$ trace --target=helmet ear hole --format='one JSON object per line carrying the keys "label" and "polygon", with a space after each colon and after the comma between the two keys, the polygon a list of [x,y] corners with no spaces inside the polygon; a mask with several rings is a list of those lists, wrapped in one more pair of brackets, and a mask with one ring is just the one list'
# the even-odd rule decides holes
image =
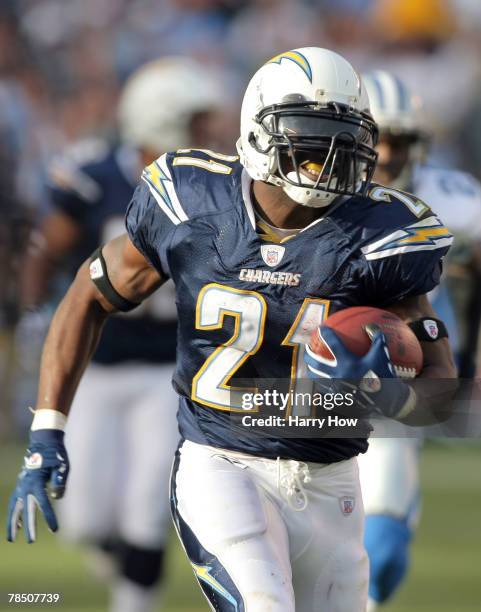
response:
{"label": "helmet ear hole", "polygon": [[260,127],[257,134],[253,131],[250,132],[247,139],[250,146],[257,152],[263,155],[267,155],[272,148],[272,140],[270,136],[264,131]]}

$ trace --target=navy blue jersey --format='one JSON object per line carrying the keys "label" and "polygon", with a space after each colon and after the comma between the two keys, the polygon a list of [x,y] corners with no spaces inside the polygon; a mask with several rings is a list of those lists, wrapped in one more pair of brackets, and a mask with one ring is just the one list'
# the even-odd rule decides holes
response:
{"label": "navy blue jersey", "polygon": [[[329,314],[346,307],[359,305],[386,306],[407,297],[426,293],[438,283],[441,269],[440,259],[448,250],[452,236],[425,204],[411,196],[373,184],[369,197],[354,197],[337,201],[326,215],[281,243],[267,242],[256,230],[255,213],[250,198],[251,181],[235,157],[208,152],[187,150],[163,156],[146,169],[127,211],[126,227],[132,241],[157,270],[173,279],[176,289],[179,326],[177,367],[174,382],[180,396],[179,422],[182,435],[192,441],[268,457],[284,457],[307,461],[334,462],[367,450],[366,438],[334,439],[261,438],[243,434],[232,427],[229,412],[242,410],[242,393],[228,383],[240,374],[257,379],[288,379],[292,386],[305,375],[302,353],[312,331]],[[296,406],[286,408],[294,413]]]}
{"label": "navy blue jersey", "polygon": [[[126,209],[137,183],[140,165],[137,152],[126,146],[112,148],[100,140],[84,141],[73,148],[68,154],[57,160],[51,165],[49,190],[53,207],[70,216],[81,229],[81,237],[68,262],[68,267],[72,276],[83,261],[89,257],[96,247],[125,232],[123,221]],[[106,324],[98,347],[92,359],[97,362],[107,364],[131,360],[150,362],[167,362],[175,360],[176,335],[175,308],[172,292],[167,286],[163,291],[130,314],[110,317]]]}

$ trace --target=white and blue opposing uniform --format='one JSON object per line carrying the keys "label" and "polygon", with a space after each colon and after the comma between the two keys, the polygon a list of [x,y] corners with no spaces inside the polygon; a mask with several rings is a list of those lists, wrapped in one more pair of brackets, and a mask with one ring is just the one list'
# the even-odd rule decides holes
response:
{"label": "white and blue opposing uniform", "polygon": [[[361,483],[366,514],[366,545],[369,555],[371,567],[370,596],[373,602],[381,603],[389,597],[400,583],[408,567],[409,561],[408,546],[419,519],[420,503],[419,476],[419,454],[422,443],[421,437],[371,438],[368,452],[360,458]],[[429,295],[434,308],[448,328],[450,342],[459,364],[464,363],[470,370],[474,361],[479,313],[473,313],[475,321],[472,327],[468,326],[470,302],[468,297],[478,290],[472,280],[462,285],[466,278],[462,272],[453,284],[450,268],[459,271],[460,267],[469,263],[475,245],[481,242],[481,187],[475,178],[461,171],[424,165],[415,167],[411,191],[423,201],[428,203],[443,220],[456,239],[446,259],[444,274],[439,285]],[[461,295],[459,300],[452,289],[461,285]]]}
{"label": "white and blue opposing uniform", "polygon": [[[240,392],[230,380],[234,378],[279,379],[292,386],[304,375],[302,353],[311,333],[330,312],[356,305],[386,306],[411,295],[427,293],[440,281],[440,259],[450,246],[451,235],[428,207],[416,199],[373,184],[368,197],[345,198],[324,217],[278,245],[268,248],[256,230],[255,213],[250,197],[251,181],[235,157],[190,150],[164,155],[146,169],[127,211],[126,224],[130,239],[158,271],[174,280],[178,313],[178,354],[174,383],[180,397],[178,417],[182,440],[174,465],[171,498],[175,524],[203,591],[215,610],[306,612],[314,610],[363,610],[367,599],[367,562],[363,546],[363,511],[355,456],[367,449],[366,431],[341,438],[312,438],[253,435],[233,417],[241,411]],[[299,407],[291,404],[286,410],[295,415]]]}
{"label": "white and blue opposing uniform", "polygon": [[479,257],[479,249],[481,245],[481,185],[477,179],[467,173],[458,170],[426,165],[416,167],[413,177],[413,193],[428,203],[441,217],[454,236],[454,245],[445,261],[445,269],[440,286],[432,292],[430,296],[433,306],[448,328],[450,340],[457,362],[460,378],[469,378],[474,376],[479,324],[481,311],[481,295],[480,272],[473,264]]}
{"label": "white and blue opposing uniform", "polygon": [[[117,539],[143,549],[158,549],[164,546],[169,527],[168,484],[172,454],[178,442],[177,427],[171,406],[176,399],[171,384],[176,345],[176,314],[172,286],[167,286],[132,313],[110,317],[105,325],[101,339],[75,396],[66,432],[66,441],[72,464],[68,493],[60,505],[61,533],[72,540],[96,543]],[[123,233],[123,218],[140,173],[140,162],[136,151],[125,145],[113,148],[101,140],[82,142],[66,155],[52,164],[50,194],[54,210],[70,217],[79,229],[80,237],[66,267],[73,276],[78,267],[98,246]]]}

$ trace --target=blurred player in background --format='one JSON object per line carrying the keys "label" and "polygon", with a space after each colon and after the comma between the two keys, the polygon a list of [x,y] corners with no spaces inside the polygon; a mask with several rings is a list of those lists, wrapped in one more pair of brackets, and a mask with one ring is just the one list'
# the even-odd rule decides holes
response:
{"label": "blurred player in background", "polygon": [[[426,163],[429,135],[425,132],[421,101],[412,95],[401,80],[386,71],[376,71],[363,76],[369,96],[372,114],[380,129],[380,138],[377,148],[379,156],[374,180],[395,190],[407,191],[427,202],[442,219],[455,237],[454,245],[447,256],[442,283],[430,295],[433,306],[448,328],[452,347],[456,357],[461,378],[473,376],[479,324],[481,285],[480,249],[481,237],[481,187],[475,178],[461,171],[431,166]],[[366,514],[366,528],[365,541],[370,559],[370,611],[389,599],[402,580],[408,568],[408,546],[418,519],[419,501],[418,459],[420,440],[413,438],[371,438],[368,454],[360,457],[361,477]]]}
{"label": "blurred player in background", "polygon": [[[73,464],[67,495],[61,506],[62,533],[71,540],[96,546],[101,551],[100,560],[109,555],[117,574],[114,581],[111,608],[117,612],[141,612],[150,608],[154,593],[153,587],[160,577],[169,523],[168,484],[172,454],[178,442],[174,405],[177,399],[171,385],[176,345],[176,319],[173,286],[170,282],[133,313],[111,318],[105,325],[103,335],[76,395],[66,436]],[[219,92],[213,78],[196,63],[185,58],[167,58],[145,65],[130,77],[121,95],[118,112],[120,142],[115,146],[98,139],[80,142],[52,164],[50,171],[52,211],[42,220],[40,233],[25,262],[22,283],[24,308],[35,308],[47,297],[49,282],[57,271],[67,268],[72,274],[97,246],[123,233],[123,217],[143,167],[164,151],[194,145],[211,146]]]}
{"label": "blurred player in background", "polygon": [[14,394],[15,328],[19,315],[18,306],[18,271],[31,225],[31,215],[15,186],[15,170],[17,162],[16,149],[13,145],[10,126],[2,125],[0,117],[0,435],[0,441],[8,438],[13,424],[13,416],[11,412],[11,401]]}

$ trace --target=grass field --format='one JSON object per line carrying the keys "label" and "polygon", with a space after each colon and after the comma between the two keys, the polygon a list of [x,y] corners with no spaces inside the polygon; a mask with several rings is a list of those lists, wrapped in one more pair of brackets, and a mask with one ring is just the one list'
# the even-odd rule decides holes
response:
{"label": "grass field", "polygon": [[[481,449],[468,446],[429,445],[425,450],[422,458],[423,502],[423,517],[413,549],[413,561],[409,579],[399,593],[394,603],[384,608],[384,612],[481,612]],[[103,585],[90,578],[79,551],[63,547],[57,538],[40,527],[38,543],[30,546],[21,541],[12,545],[0,540],[0,611],[41,607],[37,606],[7,605],[7,592],[62,592],[62,600],[57,609],[73,612],[99,612],[107,610],[107,595]],[[164,596],[158,609],[169,612],[200,612],[208,609],[197,588],[188,565],[173,535],[169,557]],[[7,500],[22,454],[22,449],[17,446],[8,446],[0,449],[0,517],[3,529]]]}

